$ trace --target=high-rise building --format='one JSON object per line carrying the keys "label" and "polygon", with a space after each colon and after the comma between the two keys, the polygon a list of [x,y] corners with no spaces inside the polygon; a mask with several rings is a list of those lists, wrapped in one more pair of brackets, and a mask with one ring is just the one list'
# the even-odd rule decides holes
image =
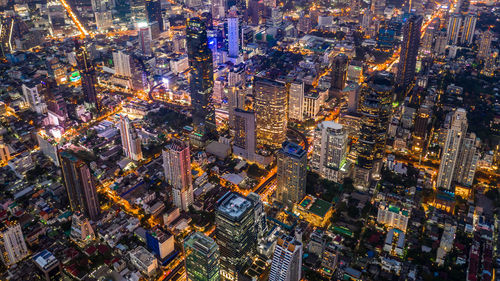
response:
{"label": "high-rise building", "polygon": [[69,202],[73,212],[80,212],[89,218],[94,221],[98,220],[100,213],[100,208],[95,184],[88,165],[74,152],[69,150],[59,151],[59,161],[61,166],[64,182],[68,195]]}
{"label": "high-rise building", "polygon": [[220,256],[219,247],[213,239],[199,232],[194,232],[184,240],[184,247],[185,265],[188,281],[217,281],[221,280],[220,271]]}
{"label": "high-rise building", "polygon": [[160,31],[164,31],[163,21],[161,7],[161,1],[157,0],[147,0],[146,3],[146,8],[148,23],[150,23],[157,22],[159,26]]}
{"label": "high-rise building", "polygon": [[452,188],[451,183],[452,185],[456,165],[462,140],[466,136],[468,126],[466,112],[464,109],[460,108],[453,113],[450,126],[447,130],[444,147],[442,153],[437,182],[437,187],[449,190]]}
{"label": "high-rise building", "polygon": [[421,46],[421,50],[420,48],[421,53],[427,56],[431,55],[432,53],[432,49],[435,37],[437,32],[437,28],[439,28],[439,24],[433,24],[431,23],[425,31],[425,32],[422,39]]}
{"label": "high-rise building", "polygon": [[430,107],[425,106],[421,106],[415,118],[413,134],[413,150],[418,152],[422,152],[425,142],[427,134],[427,128],[429,121],[431,113]]}
{"label": "high-rise building", "polygon": [[57,259],[51,252],[47,250],[43,250],[43,251],[37,254],[32,258],[34,263],[41,272],[46,281],[58,280],[62,280],[62,268],[61,263]]}
{"label": "high-rise building", "polygon": [[460,148],[454,173],[454,182],[458,184],[470,187],[473,182],[477,166],[478,161],[480,156],[477,146],[478,139],[474,133],[470,133],[465,136],[462,141]]}
{"label": "high-rise building", "polygon": [[97,98],[97,93],[95,88],[95,84],[97,84],[95,69],[93,65],[85,44],[79,39],[75,39],[75,48],[76,58],[81,78],[82,89],[86,103],[98,109],[99,109]]}
{"label": "high-rise building", "polygon": [[300,81],[301,82],[297,81],[290,84],[289,93],[289,109],[288,116],[290,120],[303,121],[304,107],[304,83]]}
{"label": "high-rise building", "polygon": [[470,2],[470,0],[459,0],[456,7],[455,12],[458,13],[466,14],[469,10]]}
{"label": "high-rise building", "polygon": [[255,116],[255,112],[251,111],[248,111],[238,108],[234,110],[234,124],[235,132],[233,146],[233,153],[238,156],[251,161],[254,161],[254,155],[256,151],[256,131]]}
{"label": "high-rise building", "polygon": [[144,0],[132,0],[128,3],[130,3],[130,11],[132,16],[132,20],[134,24],[142,23],[146,23],[148,20],[147,16],[146,1]]}
{"label": "high-rise building", "polygon": [[474,14],[470,13],[465,16],[464,19],[462,30],[461,43],[464,44],[468,44],[468,45],[472,44],[477,20],[477,16]]}
{"label": "high-rise building", "polygon": [[301,276],[302,258],[303,250],[302,243],[298,241],[292,236],[282,235],[277,241],[273,256],[269,278],[269,281],[297,281],[301,280]]}
{"label": "high-rise building", "polygon": [[221,19],[225,17],[225,14],[227,1],[221,0],[215,0],[211,1],[212,5],[211,9],[212,11],[212,15],[213,19]]}
{"label": "high-rise building", "polygon": [[348,136],[342,125],[331,121],[324,121],[318,125],[314,133],[313,152],[313,156],[311,162],[311,169],[327,179],[336,182],[342,182],[343,176],[342,169],[346,163]]}
{"label": "high-rise building", "polygon": [[190,148],[188,144],[178,139],[173,139],[166,147],[163,151],[163,163],[166,181],[172,186],[172,190],[173,204],[181,210],[188,211],[189,207],[193,202],[193,192],[191,170]]}
{"label": "high-rise building", "polygon": [[165,259],[167,256],[171,255],[174,251],[174,236],[167,230],[161,229],[158,225],[152,229],[146,232],[146,242],[147,248],[153,252],[161,260]]}
{"label": "high-rise building", "polygon": [[344,89],[346,83],[347,77],[347,71],[349,63],[349,59],[346,54],[340,53],[333,59],[331,75],[331,84],[333,89],[342,90]]}
{"label": "high-rise building", "polygon": [[484,59],[489,57],[491,52],[491,43],[493,35],[493,34],[488,28],[488,30],[482,33],[481,35],[477,57],[481,59]]}
{"label": "high-rise building", "polygon": [[267,215],[264,209],[264,206],[260,195],[256,193],[252,192],[247,195],[247,199],[248,199],[252,201],[254,205],[255,223],[255,228],[257,231],[257,238],[264,238],[267,233],[268,228],[267,225]]}
{"label": "high-rise building", "polygon": [[307,151],[304,150],[302,146],[288,141],[285,141],[277,154],[277,189],[276,194],[277,200],[289,207],[293,207],[293,204],[301,201],[305,194],[307,170]]}
{"label": "high-rise building", "polygon": [[460,30],[462,25],[462,15],[461,15],[457,13],[453,13],[455,14],[450,15],[447,28],[447,43],[452,45],[456,45],[460,34]]}
{"label": "high-rise building", "polygon": [[230,10],[228,16],[227,15],[228,33],[228,53],[229,57],[233,58],[237,58],[239,55],[239,43],[240,39],[239,32],[239,19],[234,5]]}
{"label": "high-rise building", "polygon": [[139,27],[138,31],[138,35],[140,47],[141,49],[142,55],[147,56],[151,56],[152,54],[152,49],[151,47],[152,41],[150,28],[146,25],[148,24],[144,24]]}
{"label": "high-rise building", "polygon": [[361,90],[359,112],[361,115],[361,123],[360,134],[356,148],[357,158],[354,173],[354,182],[357,187],[363,188],[367,188],[372,178],[379,178],[381,167],[381,163],[385,150],[387,130],[392,112],[393,88],[393,74],[386,72],[376,72],[364,83]]}
{"label": "high-rise building", "polygon": [[130,159],[135,161],[139,161],[143,159],[142,151],[141,146],[141,140],[136,131],[136,130],[128,117],[121,115],[118,123],[121,136],[122,145],[125,156]]}
{"label": "high-rise building", "polygon": [[190,82],[191,100],[193,108],[193,121],[196,129],[201,128],[200,125],[205,124],[206,131],[215,131],[215,113],[212,102],[212,94],[214,81],[213,72],[213,62],[212,53],[208,46],[207,31],[205,22],[199,18],[188,18],[186,28],[186,38],[188,59],[191,70],[190,75]]}
{"label": "high-rise building", "polygon": [[255,100],[254,105],[254,109],[256,114],[257,132],[257,145],[260,149],[265,147],[273,149],[279,148],[286,138],[287,122],[288,116],[288,92],[285,84],[281,82],[276,81],[261,77],[254,77],[254,96]]}
{"label": "high-rise building", "polygon": [[29,254],[24,238],[21,227],[19,223],[13,223],[5,225],[0,231],[0,258],[3,263],[8,267],[20,261],[24,258]]}
{"label": "high-rise building", "polygon": [[445,54],[446,48],[448,41],[447,36],[447,32],[444,30],[442,30],[437,32],[436,37],[434,48],[435,49],[433,49],[436,54],[436,55],[440,56]]}
{"label": "high-rise building", "polygon": [[240,194],[232,192],[227,192],[224,196],[217,201],[216,208],[216,241],[219,246],[220,252],[221,275],[223,280],[240,280],[238,274],[245,264],[250,260],[251,256],[255,251],[256,246],[257,232],[255,228],[255,216],[253,202]]}
{"label": "high-rise building", "polygon": [[403,39],[401,49],[400,57],[400,61],[398,65],[397,80],[398,84],[406,87],[410,85],[413,81],[415,75],[416,61],[417,56],[420,44],[421,29],[423,18],[420,16],[411,15],[407,20],[403,27]]}

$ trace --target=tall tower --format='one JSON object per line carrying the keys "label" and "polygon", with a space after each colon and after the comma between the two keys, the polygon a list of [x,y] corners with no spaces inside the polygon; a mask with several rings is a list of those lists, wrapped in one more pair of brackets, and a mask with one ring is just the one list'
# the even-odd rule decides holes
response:
{"label": "tall tower", "polygon": [[85,45],[82,40],[77,39],[76,38],[74,42],[75,46],[75,50],[76,58],[80,72],[81,77],[82,89],[84,96],[85,102],[94,107],[99,109],[97,98],[97,92],[96,94],[95,84],[97,84],[95,69],[93,65]]}
{"label": "tall tower", "polygon": [[152,54],[152,50],[151,46],[152,40],[149,26],[145,23],[141,24],[138,30],[138,34],[141,51],[144,56],[151,56]]}
{"label": "tall tower", "polygon": [[468,45],[472,44],[474,35],[477,18],[478,17],[474,14],[470,13],[471,14],[468,14],[464,17],[464,21],[462,31],[461,43],[464,44],[468,44]]}
{"label": "tall tower", "polygon": [[188,281],[203,281],[208,280],[213,281],[217,281],[221,280],[220,273],[220,256],[219,247],[213,239],[199,232],[194,232],[184,240],[184,245],[185,265]]}
{"label": "tall tower", "polygon": [[163,21],[161,9],[161,1],[159,0],[146,0],[146,8],[148,23],[150,23],[157,22],[159,26],[160,31],[164,31]]}
{"label": "tall tower", "polygon": [[420,43],[421,29],[423,18],[420,16],[411,15],[407,20],[403,27],[403,39],[401,49],[400,57],[400,61],[398,65],[397,80],[398,84],[406,87],[410,85],[413,81],[415,74],[416,60]]}
{"label": "tall tower", "polygon": [[302,243],[298,241],[292,236],[282,235],[277,241],[272,260],[269,281],[297,281],[301,280],[301,276],[302,256],[303,250]]}
{"label": "tall tower", "polygon": [[458,155],[457,162],[454,173],[454,181],[459,184],[467,186],[472,186],[479,158],[479,152],[476,144],[478,141],[474,133],[471,133],[464,137],[460,146],[460,150]]}
{"label": "tall tower", "polygon": [[238,273],[250,258],[255,250],[257,234],[255,227],[255,218],[253,202],[238,193],[228,192],[216,202],[216,241],[219,246],[220,250],[221,276],[226,280],[238,280]]}
{"label": "tall tower", "polygon": [[172,187],[173,202],[175,206],[184,211],[188,211],[189,207],[193,202],[193,192],[191,170],[190,150],[189,145],[182,141],[174,138],[166,147],[163,151],[163,163],[166,180]]}
{"label": "tall tower", "polygon": [[141,145],[141,140],[138,135],[130,120],[127,116],[122,116],[121,114],[119,123],[118,123],[121,136],[122,145],[124,152],[125,156],[130,159],[135,161],[139,161],[143,159]]}
{"label": "tall tower", "polygon": [[11,224],[7,224],[4,228],[0,230],[0,260],[7,266],[15,264],[21,260],[29,254],[24,238],[21,227],[19,223],[15,223]]}
{"label": "tall tower", "polygon": [[331,82],[333,88],[338,90],[342,90],[344,89],[347,78],[347,72],[349,61],[349,60],[346,54],[340,53],[335,57],[333,61],[331,75],[332,80],[332,84]]}
{"label": "tall tower", "polygon": [[257,130],[257,143],[258,147],[267,147],[273,149],[279,148],[286,138],[287,122],[288,116],[288,92],[284,83],[260,77],[254,77],[254,96],[255,100],[254,105],[254,109],[256,114]]}
{"label": "tall tower", "polygon": [[228,33],[228,53],[229,57],[233,58],[237,58],[239,54],[239,43],[240,39],[239,32],[239,19],[234,5],[230,10],[228,16],[227,15]]}
{"label": "tall tower", "polygon": [[482,33],[480,40],[478,52],[477,57],[481,59],[484,59],[489,57],[491,52],[491,43],[493,35],[493,34],[488,28],[488,30]]}
{"label": "tall tower", "polygon": [[289,109],[288,116],[290,120],[303,121],[304,105],[304,83],[301,81],[295,81],[290,84],[289,95]]}
{"label": "tall tower", "polygon": [[276,196],[279,201],[291,208],[294,203],[298,203],[304,197],[305,193],[307,170],[307,151],[304,150],[302,146],[288,141],[285,141],[277,154],[277,189]]}
{"label": "tall tower", "polygon": [[208,46],[207,32],[205,22],[199,18],[188,18],[186,26],[186,38],[188,59],[191,70],[190,75],[190,87],[193,110],[193,121],[196,129],[201,129],[201,125],[205,123],[205,129],[211,131],[215,131],[215,113],[212,102],[212,94],[214,82],[213,71],[213,62],[212,53]]}
{"label": "tall tower", "polygon": [[59,163],[60,161],[65,186],[67,191],[71,208],[73,212],[80,212],[92,220],[97,221],[100,214],[100,208],[95,184],[88,165],[72,151],[69,150],[59,151]]}
{"label": "tall tower", "polygon": [[459,151],[462,140],[466,134],[468,126],[466,112],[463,108],[458,108],[453,114],[450,126],[447,131],[445,143],[443,148],[437,181],[437,186],[448,190],[451,189],[455,168],[459,154]]}
{"label": "tall tower", "polygon": [[253,161],[255,160],[256,144],[256,131],[255,116],[255,112],[251,111],[247,111],[242,109],[236,108],[234,111],[234,118],[235,132],[233,146],[233,153],[248,160]]}
{"label": "tall tower", "polygon": [[341,125],[332,121],[325,121],[317,125],[314,136],[313,157],[311,161],[311,165],[312,169],[326,179],[336,182],[341,182],[343,178],[341,170],[342,166],[346,163],[348,135]]}
{"label": "tall tower", "polygon": [[385,150],[387,130],[392,112],[393,88],[393,74],[386,72],[375,72],[365,83],[362,87],[361,92],[359,111],[361,115],[361,123],[360,134],[356,149],[357,155],[357,159],[354,172],[354,181],[355,185],[361,188],[367,188],[372,178],[376,178],[380,177],[381,163]]}
{"label": "tall tower", "polygon": [[447,43],[454,45],[456,45],[457,44],[460,32],[460,28],[462,24],[462,15],[458,14],[459,13],[455,13],[450,16],[447,29]]}

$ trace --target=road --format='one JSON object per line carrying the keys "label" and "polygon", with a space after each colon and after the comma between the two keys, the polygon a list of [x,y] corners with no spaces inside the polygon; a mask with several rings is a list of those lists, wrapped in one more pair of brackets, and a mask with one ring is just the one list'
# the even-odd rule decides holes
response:
{"label": "road", "polygon": [[59,0],[68,13],[70,17],[81,33],[81,37],[85,37],[90,35],[90,34],[79,20],[76,15],[73,11],[71,7],[66,1],[67,0]]}

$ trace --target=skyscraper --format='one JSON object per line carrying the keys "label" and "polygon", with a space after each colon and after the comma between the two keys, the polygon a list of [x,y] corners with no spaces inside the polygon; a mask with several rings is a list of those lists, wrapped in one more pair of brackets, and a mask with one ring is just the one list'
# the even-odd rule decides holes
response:
{"label": "skyscraper", "polygon": [[313,152],[313,156],[311,162],[311,166],[312,170],[318,173],[323,177],[334,182],[342,182],[343,178],[341,168],[346,164],[347,148],[348,137],[346,132],[341,125],[332,121],[324,121],[318,125],[314,133]]}
{"label": "skyscraper", "polygon": [[130,159],[135,161],[139,161],[143,159],[141,145],[141,140],[138,135],[130,120],[127,116],[120,115],[120,120],[118,123],[121,136],[122,145],[124,152],[125,156]]}
{"label": "skyscraper", "polygon": [[455,13],[450,16],[448,23],[447,30],[447,43],[452,45],[456,45],[457,44],[460,33],[460,29],[462,24],[462,15],[458,14],[459,13]]}
{"label": "skyscraper", "polygon": [[12,223],[4,226],[0,231],[0,259],[7,267],[11,265],[15,264],[21,260],[29,254],[24,238],[21,227],[19,223]]}
{"label": "skyscraper", "polygon": [[416,60],[420,43],[421,28],[422,24],[423,18],[420,16],[411,15],[407,20],[403,27],[403,39],[401,49],[400,57],[400,61],[398,65],[397,80],[398,84],[405,87],[409,86],[413,81],[415,74]]}
{"label": "skyscraper", "polygon": [[482,33],[481,35],[477,57],[481,59],[484,59],[489,57],[491,52],[491,43],[493,35],[493,34],[488,28],[488,30]]}
{"label": "skyscraper", "polygon": [[260,149],[266,147],[272,149],[279,148],[286,138],[288,107],[288,92],[284,83],[261,77],[254,77],[254,96],[255,100],[254,105],[254,109],[256,114],[257,132],[257,145]]}
{"label": "skyscraper", "polygon": [[150,23],[157,22],[159,26],[160,31],[164,31],[163,21],[161,9],[161,1],[157,0],[146,0],[146,8],[148,23]]}
{"label": "skyscraper", "polygon": [[448,42],[447,37],[447,33],[444,29],[439,31],[438,31],[436,35],[436,39],[434,49],[433,49],[436,54],[436,55],[440,56],[445,54],[447,43]]}
{"label": "skyscraper", "polygon": [[181,210],[188,211],[189,207],[193,202],[193,192],[191,170],[190,150],[189,145],[182,141],[174,138],[166,147],[163,151],[163,163],[166,181],[172,186],[173,204]]}
{"label": "skyscraper", "polygon": [[247,111],[242,109],[236,108],[234,111],[234,130],[235,132],[233,146],[233,153],[236,155],[248,160],[252,161],[256,160],[255,159],[254,155],[256,151],[256,135],[255,112],[251,111]]}
{"label": "skyscraper", "polygon": [[477,18],[478,17],[474,14],[470,13],[465,16],[462,30],[461,43],[464,44],[468,44],[468,45],[472,44],[474,35]]}
{"label": "skyscraper", "polygon": [[213,239],[199,232],[194,232],[184,240],[184,245],[185,265],[188,281],[217,281],[221,280],[220,271],[220,256],[219,247]]}
{"label": "skyscraper", "polygon": [[233,58],[237,58],[239,54],[239,43],[240,39],[239,32],[239,19],[234,5],[230,10],[228,16],[227,15],[228,33],[228,53],[229,57]]}
{"label": "skyscraper", "polygon": [[75,39],[74,43],[75,47],[76,58],[80,72],[82,86],[82,90],[84,95],[84,99],[86,103],[98,109],[99,109],[97,98],[97,93],[95,88],[95,84],[97,84],[95,69],[93,65],[86,47],[84,43],[80,39]]}
{"label": "skyscraper", "polygon": [[147,24],[141,24],[141,25],[138,30],[138,34],[141,51],[143,56],[151,56],[152,52],[152,50],[151,46],[152,40],[151,36],[150,29]]}
{"label": "skyscraper", "polygon": [[307,151],[304,150],[302,146],[288,141],[285,141],[277,154],[277,187],[276,196],[279,201],[291,208],[294,203],[298,203],[304,197],[305,193],[307,170]]}
{"label": "skyscraper", "polygon": [[269,281],[297,281],[301,280],[301,276],[302,258],[303,250],[302,243],[298,241],[292,236],[282,235],[277,241],[273,256],[269,278]]}
{"label": "skyscraper", "polygon": [[303,120],[304,108],[304,83],[301,81],[297,81],[290,83],[289,96],[289,109],[288,116],[290,120],[294,120],[301,121]]}
{"label": "skyscraper", "polygon": [[60,161],[65,186],[67,191],[71,208],[73,212],[80,212],[89,218],[94,221],[98,220],[100,213],[100,208],[96,190],[96,187],[88,165],[72,151],[69,150],[59,151],[59,163]]}
{"label": "skyscraper", "polygon": [[349,61],[349,59],[346,54],[340,53],[333,59],[331,75],[331,84],[333,89],[342,90],[344,89],[347,78],[347,72]]}
{"label": "skyscraper", "polygon": [[468,128],[466,113],[465,109],[459,108],[453,113],[450,126],[447,130],[445,142],[442,152],[441,161],[437,181],[437,187],[438,187],[450,190],[459,153],[461,143],[467,132],[467,126]]}
{"label": "skyscraper", "polygon": [[372,178],[378,178],[381,168],[381,163],[385,150],[387,130],[392,112],[393,88],[393,74],[386,72],[376,72],[362,85],[359,110],[361,117],[361,125],[360,134],[356,148],[357,158],[354,173],[354,181],[355,185],[361,188],[367,188]]}
{"label": "skyscraper", "polygon": [[255,223],[255,228],[257,231],[257,238],[261,238],[265,237],[268,228],[267,227],[267,217],[266,213],[264,209],[263,203],[260,195],[256,193],[252,192],[247,195],[247,199],[251,200],[252,201],[254,205]]}
{"label": "skyscraper", "polygon": [[239,280],[238,275],[240,271],[249,260],[252,254],[255,250],[257,234],[255,227],[255,220],[254,207],[252,201],[237,193],[231,192],[227,192],[224,196],[217,201],[216,208],[216,241],[220,249],[220,253],[221,275],[224,280]]}
{"label": "skyscraper", "polygon": [[458,184],[470,187],[473,183],[478,161],[480,156],[476,143],[479,142],[474,133],[469,133],[462,139],[462,143],[460,144],[460,148],[454,173],[454,181]]}
{"label": "skyscraper", "polygon": [[191,98],[193,109],[193,122],[197,130],[201,124],[205,124],[206,131],[215,131],[215,113],[212,102],[212,94],[214,81],[213,74],[213,62],[212,53],[208,46],[207,32],[205,22],[199,18],[188,18],[186,26],[186,38],[188,59],[191,70],[190,75],[190,84]]}

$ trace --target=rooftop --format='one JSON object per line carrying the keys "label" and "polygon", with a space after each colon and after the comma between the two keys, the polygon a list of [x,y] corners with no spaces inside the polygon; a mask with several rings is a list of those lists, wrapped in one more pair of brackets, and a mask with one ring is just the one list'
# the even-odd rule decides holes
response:
{"label": "rooftop", "polygon": [[217,245],[213,239],[199,232],[195,232],[185,240],[185,246],[195,249],[199,252],[204,254],[208,254],[216,250],[218,246]]}
{"label": "rooftop", "polygon": [[225,214],[225,215],[237,220],[240,217],[248,210],[253,206],[252,202],[238,193],[228,192],[218,201],[218,212]]}
{"label": "rooftop", "polygon": [[306,155],[306,151],[303,148],[303,147],[295,143],[287,141],[285,141],[282,146],[281,151],[283,153],[290,156],[300,158],[304,157]]}
{"label": "rooftop", "polygon": [[43,250],[43,251],[39,253],[33,257],[34,262],[41,268],[44,270],[50,269],[53,265],[58,263],[58,261],[54,255],[50,252],[47,250]]}

